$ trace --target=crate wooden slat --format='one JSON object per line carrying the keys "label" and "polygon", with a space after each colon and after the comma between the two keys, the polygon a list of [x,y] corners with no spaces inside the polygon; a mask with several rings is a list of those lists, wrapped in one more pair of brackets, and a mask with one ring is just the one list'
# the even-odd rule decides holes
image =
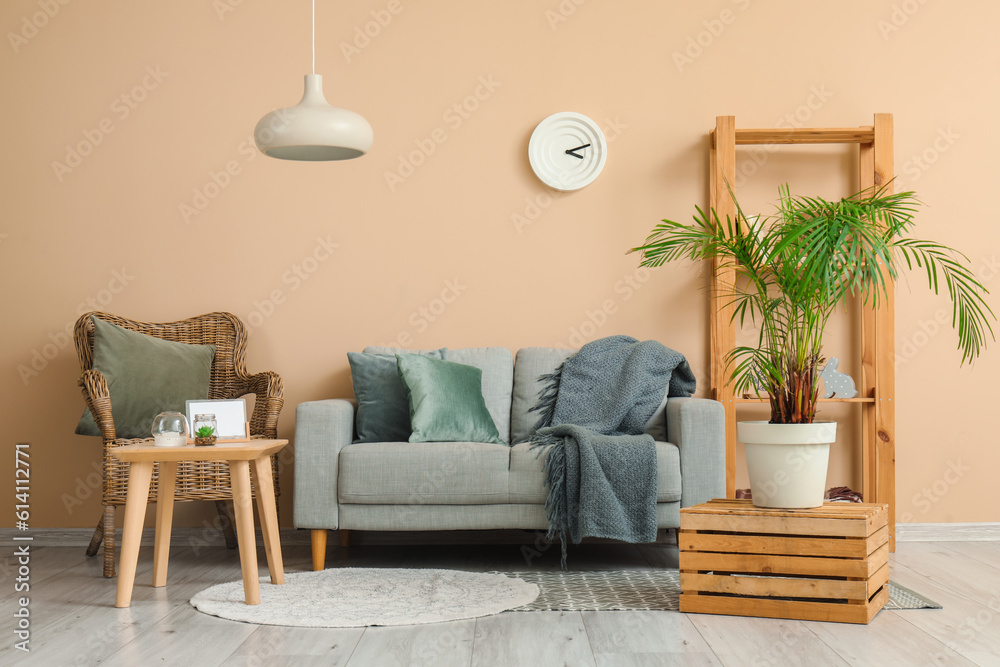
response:
{"label": "crate wooden slat", "polygon": [[748,500],[719,499],[681,510],[681,529],[677,538],[680,551],[681,611],[689,612],[858,623],[868,623],[888,600],[888,507],[884,504],[828,503],[819,508],[803,510],[758,509]]}

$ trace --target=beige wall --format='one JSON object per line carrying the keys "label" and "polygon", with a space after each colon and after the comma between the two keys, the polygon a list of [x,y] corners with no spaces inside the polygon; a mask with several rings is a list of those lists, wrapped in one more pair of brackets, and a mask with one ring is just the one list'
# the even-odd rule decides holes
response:
{"label": "beige wall", "polygon": [[[99,517],[98,440],[72,434],[82,405],[75,352],[65,333],[88,303],[133,318],[164,322],[218,309],[234,312],[251,325],[250,370],[277,370],[287,386],[280,435],[293,436],[295,406],[302,401],[351,394],[345,352],[409,335],[412,347],[525,346],[578,342],[573,333],[595,318],[590,338],[616,333],[658,339],[688,355],[705,389],[708,308],[701,267],[679,264],[645,275],[623,251],[641,241],[660,217],[686,218],[707,200],[707,135],[716,115],[735,114],[740,127],[870,125],[874,111],[895,113],[898,178],[926,201],[919,232],[964,249],[991,288],[1000,269],[995,204],[999,136],[996,130],[999,7],[995,3],[754,1],[674,2],[460,2],[456,0],[318,2],[318,65],[330,102],[361,112],[376,130],[373,151],[362,160],[325,164],[291,163],[263,158],[251,148],[253,125],[266,111],[297,102],[309,63],[309,3],[220,0],[195,2],[10,0],[0,4],[3,150],[0,264],[4,283],[2,337],[2,497],[12,503],[14,442],[30,441],[33,526],[91,526]],[[929,295],[916,274],[897,291],[897,515],[911,521],[1000,521],[993,490],[1000,458],[993,416],[1000,356],[995,348],[973,369],[959,369],[954,335],[933,321],[947,302]],[[532,175],[525,155],[530,132],[543,117],[560,110],[581,111],[606,126],[611,149],[600,179],[581,191],[556,197]],[[835,196],[850,193],[856,178],[855,151],[806,149],[742,153],[740,194],[751,209],[773,200],[777,184],[790,179],[797,192]],[[855,420],[848,410],[829,482],[858,485]],[[373,19],[372,12],[389,22],[353,52],[343,50]],[[828,353],[846,358],[856,350],[842,322]],[[292,465],[284,465],[282,522],[291,522]],[[54,168],[80,142],[96,144],[72,169]],[[201,525],[210,507],[179,507],[178,523]],[[391,188],[386,178],[413,154],[419,165]],[[447,139],[426,156],[413,153],[439,127]],[[453,284],[460,294],[440,313],[436,301]]]}

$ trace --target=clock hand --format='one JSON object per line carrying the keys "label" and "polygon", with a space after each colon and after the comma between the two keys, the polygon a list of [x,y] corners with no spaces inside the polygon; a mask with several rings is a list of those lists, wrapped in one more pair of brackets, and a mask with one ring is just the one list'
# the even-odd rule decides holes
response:
{"label": "clock hand", "polygon": [[582,145],[572,149],[566,149],[565,153],[573,156],[578,158],[582,160],[583,156],[578,154],[575,152],[591,146],[589,142],[588,144]]}

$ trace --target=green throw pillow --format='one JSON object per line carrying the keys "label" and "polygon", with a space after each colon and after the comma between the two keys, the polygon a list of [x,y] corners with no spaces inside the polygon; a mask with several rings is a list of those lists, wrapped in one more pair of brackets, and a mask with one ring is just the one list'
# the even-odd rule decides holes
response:
{"label": "green throw pillow", "polygon": [[482,392],[482,370],[472,366],[409,354],[396,354],[399,375],[405,388],[409,407],[412,433],[408,442],[480,442],[504,444],[485,403]]}
{"label": "green throw pillow", "polygon": [[[347,352],[351,369],[352,381],[355,397],[358,403],[356,420],[357,442],[406,442],[411,434],[409,409],[405,389],[398,372],[395,354]],[[441,359],[444,353],[443,349],[423,352],[424,356]]]}
{"label": "green throw pillow", "polygon": [[[211,366],[215,351],[214,345],[194,345],[164,340],[126,329],[92,316],[94,331],[93,368],[101,372],[107,379],[117,438],[149,438],[153,418],[162,411],[186,412],[186,400],[203,400],[208,398]],[[76,429],[76,434],[101,436],[101,432],[89,410],[87,407]]]}

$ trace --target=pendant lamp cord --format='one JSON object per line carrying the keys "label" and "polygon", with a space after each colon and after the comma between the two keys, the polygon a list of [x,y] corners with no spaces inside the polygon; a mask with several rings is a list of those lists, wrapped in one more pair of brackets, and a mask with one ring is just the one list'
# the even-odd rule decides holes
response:
{"label": "pendant lamp cord", "polygon": [[316,71],[315,64],[315,0],[312,0],[312,72],[315,76]]}

